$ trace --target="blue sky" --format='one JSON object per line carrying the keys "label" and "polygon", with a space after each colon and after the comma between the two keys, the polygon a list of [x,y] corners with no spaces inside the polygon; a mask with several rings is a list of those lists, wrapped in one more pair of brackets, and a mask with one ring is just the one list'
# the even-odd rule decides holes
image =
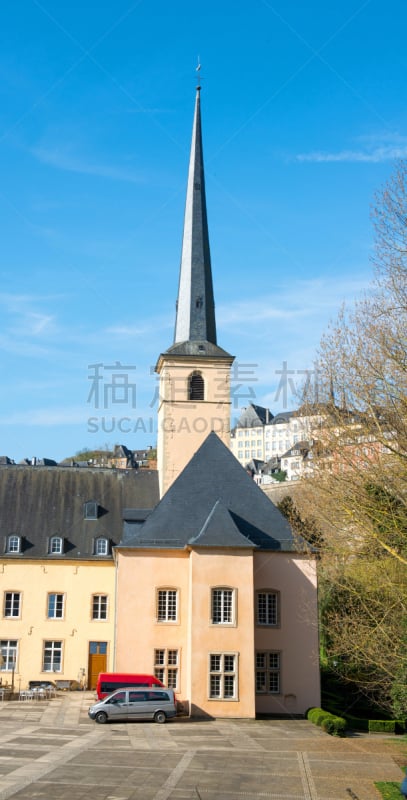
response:
{"label": "blue sky", "polygon": [[[319,0],[209,0],[205,3],[113,0],[5,0],[2,6],[0,61],[0,205],[1,233],[0,342],[3,384],[0,414],[0,455],[62,459],[80,450],[121,442],[132,448],[156,444],[156,378],[153,369],[159,354],[172,342],[198,56],[201,62],[202,110],[208,210],[219,344],[235,355],[233,417],[249,402],[264,404],[276,412],[296,405],[294,390],[313,366],[320,337],[344,300],[349,304],[371,281],[373,237],[370,214],[375,195],[393,172],[398,158],[407,157],[406,0],[346,0],[328,4]],[[129,390],[111,389],[120,373],[128,380]],[[94,364],[99,364],[99,398],[94,391]]]}

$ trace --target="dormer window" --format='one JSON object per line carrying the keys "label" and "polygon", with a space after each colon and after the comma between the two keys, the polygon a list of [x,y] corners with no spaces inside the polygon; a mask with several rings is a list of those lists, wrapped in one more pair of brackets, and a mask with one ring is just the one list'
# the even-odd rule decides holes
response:
{"label": "dormer window", "polygon": [[204,381],[202,376],[200,372],[195,371],[190,375],[188,383],[188,399],[198,401],[204,400]]}
{"label": "dormer window", "polygon": [[91,520],[96,520],[98,517],[98,506],[97,502],[93,501],[89,501],[84,504],[84,519]]}
{"label": "dormer window", "polygon": [[7,540],[7,544],[6,549],[7,553],[20,553],[21,551],[21,539],[19,536],[15,535],[10,535]]}
{"label": "dormer window", "polygon": [[109,549],[109,542],[107,538],[103,537],[99,537],[95,539],[94,550],[94,554],[98,556],[103,556],[108,555]]}
{"label": "dormer window", "polygon": [[48,551],[50,555],[58,555],[63,553],[63,541],[62,537],[56,536],[50,537]]}

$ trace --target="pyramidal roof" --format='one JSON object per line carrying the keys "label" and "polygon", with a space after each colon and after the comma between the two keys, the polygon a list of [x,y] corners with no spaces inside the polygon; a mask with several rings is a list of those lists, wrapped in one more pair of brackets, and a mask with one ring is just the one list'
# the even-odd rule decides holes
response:
{"label": "pyramidal roof", "polygon": [[200,89],[198,85],[196,95],[187,187],[182,248],[174,339],[174,344],[165,352],[179,355],[218,356],[222,357],[230,355],[217,346],[216,323],[206,203],[200,104]]}
{"label": "pyramidal roof", "polygon": [[298,548],[288,521],[249,476],[228,448],[224,445],[216,434],[212,431],[152,512],[143,525],[134,525],[130,522],[125,522],[121,547],[181,549],[187,547],[240,547],[287,552]]}

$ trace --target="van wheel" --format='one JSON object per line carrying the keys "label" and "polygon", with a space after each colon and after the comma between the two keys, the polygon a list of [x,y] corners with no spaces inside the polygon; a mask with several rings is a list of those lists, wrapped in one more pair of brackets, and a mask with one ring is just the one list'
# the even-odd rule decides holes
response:
{"label": "van wheel", "polygon": [[105,712],[101,711],[99,711],[95,716],[95,721],[100,724],[105,724],[107,721],[107,715]]}
{"label": "van wheel", "polygon": [[155,722],[162,724],[166,722],[166,716],[164,712],[162,711],[157,711],[155,714],[154,718]]}

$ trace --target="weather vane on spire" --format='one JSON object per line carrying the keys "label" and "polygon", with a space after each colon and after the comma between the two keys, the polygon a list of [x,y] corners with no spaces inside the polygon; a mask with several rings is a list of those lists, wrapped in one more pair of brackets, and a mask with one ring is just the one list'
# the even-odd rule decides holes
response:
{"label": "weather vane on spire", "polygon": [[200,74],[201,68],[200,57],[198,56],[197,64],[196,68],[197,76],[197,90],[199,90],[201,89],[200,80]]}

